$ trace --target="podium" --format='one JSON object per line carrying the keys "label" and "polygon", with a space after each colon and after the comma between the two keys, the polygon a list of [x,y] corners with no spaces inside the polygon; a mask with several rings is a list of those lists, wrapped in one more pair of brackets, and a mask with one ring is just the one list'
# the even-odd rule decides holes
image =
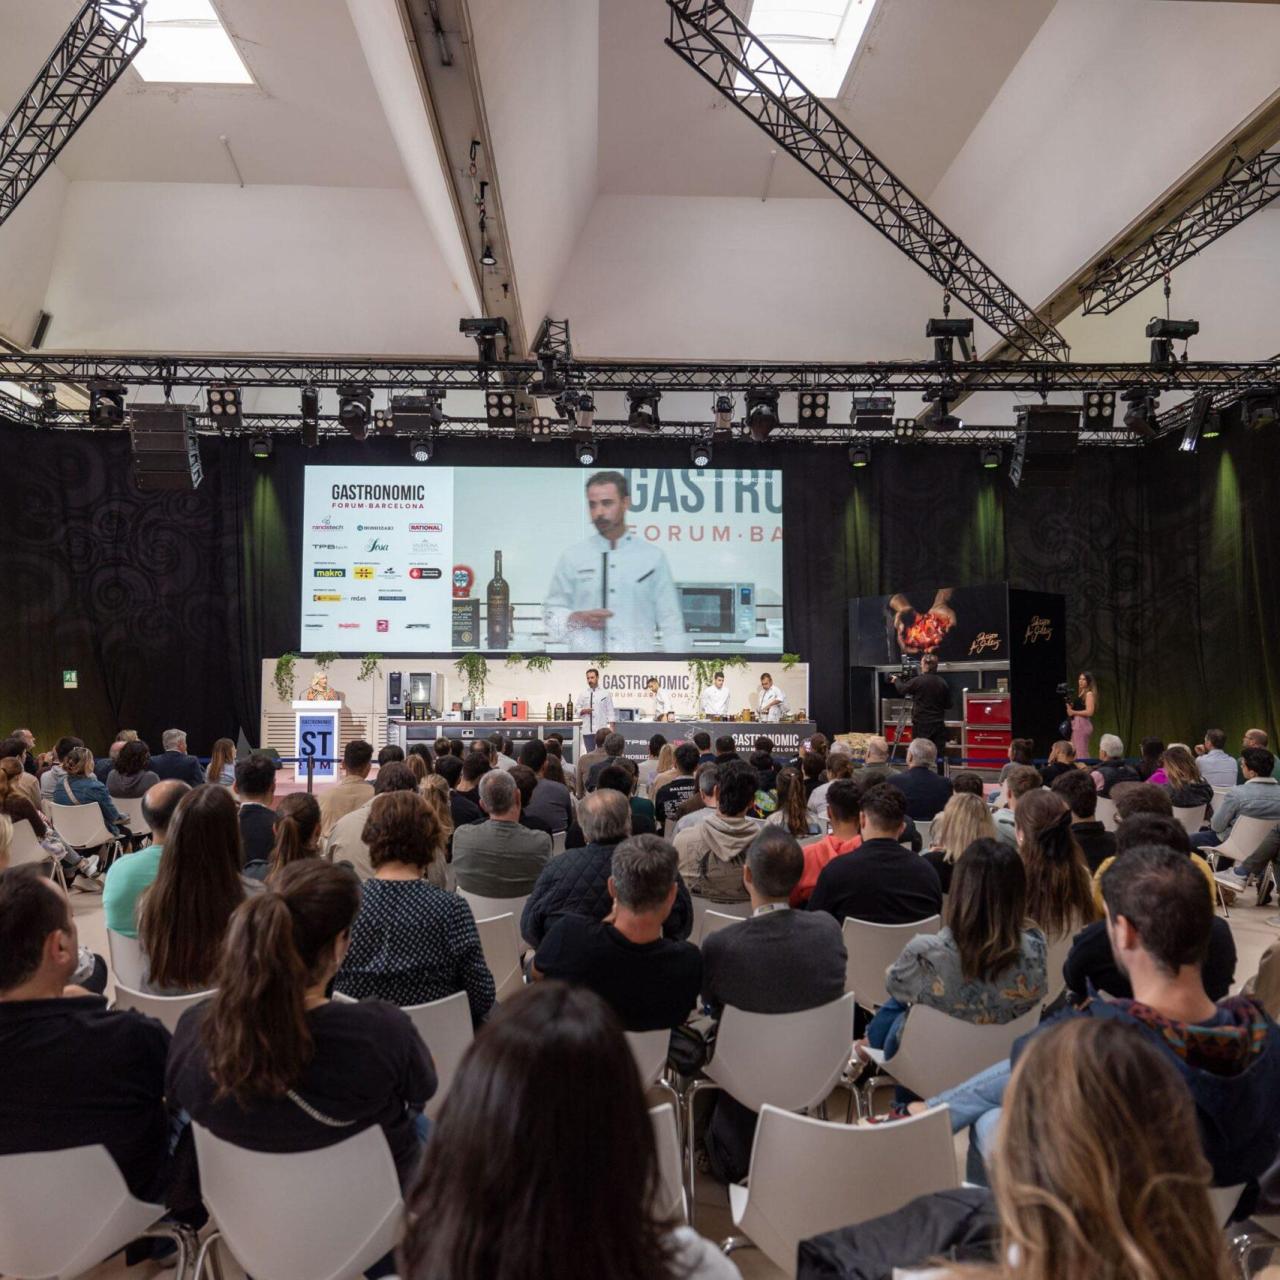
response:
{"label": "podium", "polygon": [[316,757],[311,775],[315,781],[333,781],[336,777],[336,755],[338,743],[339,718],[343,703],[339,701],[319,701],[295,700],[292,704],[295,715],[295,780],[305,782],[307,778],[307,757]]}

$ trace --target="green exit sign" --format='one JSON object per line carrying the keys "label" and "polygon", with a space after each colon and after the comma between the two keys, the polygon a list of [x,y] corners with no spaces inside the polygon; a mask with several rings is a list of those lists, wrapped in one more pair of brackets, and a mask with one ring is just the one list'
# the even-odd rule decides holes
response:
{"label": "green exit sign", "polygon": [[64,669],[62,672],[62,683],[64,689],[78,689],[78,673],[76,669]]}

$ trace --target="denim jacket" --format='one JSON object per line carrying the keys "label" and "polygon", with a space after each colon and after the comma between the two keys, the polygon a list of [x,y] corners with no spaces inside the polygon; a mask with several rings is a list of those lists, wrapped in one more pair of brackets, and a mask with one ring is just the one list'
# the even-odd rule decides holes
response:
{"label": "denim jacket", "polygon": [[124,822],[123,816],[116,808],[105,785],[94,776],[67,776],[58,783],[51,796],[54,804],[72,804],[65,790],[69,786],[77,804],[97,803],[109,830],[118,831],[118,826]]}

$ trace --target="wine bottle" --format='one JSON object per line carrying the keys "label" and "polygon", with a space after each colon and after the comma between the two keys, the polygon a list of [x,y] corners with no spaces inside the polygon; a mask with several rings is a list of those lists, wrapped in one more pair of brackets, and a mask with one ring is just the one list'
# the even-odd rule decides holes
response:
{"label": "wine bottle", "polygon": [[565,719],[570,721],[576,719],[574,696],[572,692],[565,704]]}
{"label": "wine bottle", "polygon": [[555,722],[563,722],[565,718],[565,711],[563,703],[556,703],[553,710],[553,715],[549,710],[549,719],[553,718]]}
{"label": "wine bottle", "polygon": [[491,649],[507,649],[510,641],[510,588],[502,574],[502,552],[498,549],[494,554],[494,575],[486,587],[487,607],[487,647]]}
{"label": "wine bottle", "polygon": [[550,700],[546,705],[546,720],[551,722],[553,709]]}

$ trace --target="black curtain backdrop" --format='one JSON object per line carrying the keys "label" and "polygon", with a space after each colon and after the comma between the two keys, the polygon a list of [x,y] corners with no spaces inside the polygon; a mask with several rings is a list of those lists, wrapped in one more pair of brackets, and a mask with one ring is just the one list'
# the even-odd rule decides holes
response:
{"label": "black curtain backdrop", "polygon": [[[870,468],[852,471],[842,450],[783,444],[717,448],[715,464],[783,469],[787,646],[810,664],[812,712],[826,731],[847,729],[847,599],[923,582],[1002,582],[1066,595],[1071,670],[1092,669],[1101,684],[1100,730],[1118,732],[1130,747],[1147,734],[1191,742],[1213,724],[1237,738],[1247,726],[1276,730],[1280,677],[1273,639],[1280,631],[1280,509],[1269,494],[1275,467],[1273,434],[1237,429],[1188,457],[1167,440],[1147,449],[1080,451],[1069,486],[1010,489],[1002,473],[983,472],[973,449],[916,445],[877,447]],[[6,673],[0,689],[0,731],[30,726],[43,746],[72,731],[102,752],[117,727],[134,727],[156,748],[164,727],[183,726],[200,753],[218,736],[258,738],[260,659],[298,648],[303,466],[406,462],[405,441],[329,442],[314,452],[281,438],[270,461],[254,462],[244,440],[201,439],[205,481],[193,494],[140,494],[132,483],[128,438],[120,433],[50,432],[3,425],[0,442],[11,464],[0,473],[0,501],[7,516],[3,558],[10,599],[0,618]],[[441,464],[543,466],[568,462],[563,447],[450,440],[438,450]],[[606,445],[608,466],[683,466],[685,445],[655,441]],[[77,669],[79,689],[63,690],[62,670]],[[538,537],[538,511],[525,513],[527,536]]]}

